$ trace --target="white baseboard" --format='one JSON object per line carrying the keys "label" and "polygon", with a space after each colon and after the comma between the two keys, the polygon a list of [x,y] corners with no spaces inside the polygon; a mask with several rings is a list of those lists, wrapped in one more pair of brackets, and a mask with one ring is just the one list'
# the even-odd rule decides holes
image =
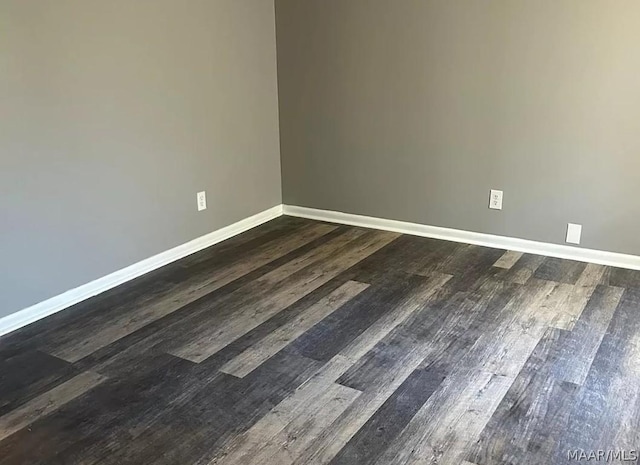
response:
{"label": "white baseboard", "polygon": [[168,264],[232,237],[282,215],[283,209],[282,205],[278,205],[269,209],[176,247],[141,261],[122,269],[24,309],[0,319],[0,336],[8,333],[73,305]]}
{"label": "white baseboard", "polygon": [[389,231],[419,236],[522,252],[611,266],[636,270],[640,270],[640,256],[631,255],[535,241],[433,226],[332,211],[303,207],[284,205],[282,210],[286,215]]}
{"label": "white baseboard", "polygon": [[522,239],[426,225],[339,212],[287,205],[278,205],[267,210],[144,260],[7,316],[0,318],[0,336],[6,334],[154,270],[220,242],[282,215],[286,215],[336,223],[390,231],[406,234],[504,249],[636,270],[640,270],[640,256],[630,255],[534,241]]}

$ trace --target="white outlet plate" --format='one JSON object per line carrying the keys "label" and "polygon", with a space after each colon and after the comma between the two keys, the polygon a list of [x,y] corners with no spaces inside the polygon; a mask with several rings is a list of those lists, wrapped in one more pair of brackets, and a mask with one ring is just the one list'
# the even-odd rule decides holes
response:
{"label": "white outlet plate", "polygon": [[569,223],[567,229],[566,242],[573,244],[580,244],[581,239],[582,225]]}
{"label": "white outlet plate", "polygon": [[207,208],[206,201],[206,193],[207,192],[203,191],[197,193],[197,205],[198,211],[201,211],[206,209]]}
{"label": "white outlet plate", "polygon": [[489,208],[491,209],[502,210],[503,200],[503,191],[499,190],[491,189],[490,193],[490,197]]}

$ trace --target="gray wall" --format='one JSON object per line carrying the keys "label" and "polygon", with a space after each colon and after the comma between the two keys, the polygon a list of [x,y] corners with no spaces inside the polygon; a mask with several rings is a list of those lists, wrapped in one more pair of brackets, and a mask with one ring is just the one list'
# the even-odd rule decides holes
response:
{"label": "gray wall", "polygon": [[[281,203],[277,100],[274,5],[273,0],[0,0],[0,317]],[[207,190],[208,210],[196,212],[196,191]]]}
{"label": "gray wall", "polygon": [[[286,203],[557,243],[563,243],[567,222],[584,224],[582,246],[640,255],[640,3],[636,0],[276,0],[276,11],[283,195]],[[500,212],[487,209],[490,187],[505,190],[504,210]]]}

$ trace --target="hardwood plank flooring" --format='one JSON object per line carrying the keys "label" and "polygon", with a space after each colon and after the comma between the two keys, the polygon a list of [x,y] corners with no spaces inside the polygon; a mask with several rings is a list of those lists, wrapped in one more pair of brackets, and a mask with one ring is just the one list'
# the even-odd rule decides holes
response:
{"label": "hardwood plank flooring", "polygon": [[34,464],[319,465],[421,465],[562,464],[604,453],[609,463],[636,463],[640,441],[640,272],[546,257],[287,217],[282,217],[0,338],[0,465]]}

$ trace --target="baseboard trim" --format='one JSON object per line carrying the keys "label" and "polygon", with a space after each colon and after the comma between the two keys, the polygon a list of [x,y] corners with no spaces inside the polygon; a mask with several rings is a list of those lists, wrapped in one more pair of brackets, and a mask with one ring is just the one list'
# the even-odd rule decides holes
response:
{"label": "baseboard trim", "polygon": [[342,224],[364,227],[444,240],[452,241],[554,257],[636,270],[640,270],[640,256],[631,255],[535,241],[510,237],[487,234],[407,222],[311,208],[288,205],[283,205],[283,213],[286,215]]}
{"label": "baseboard trim", "polygon": [[0,336],[4,335],[80,302],[161,267],[223,241],[282,215],[283,211],[283,205],[278,205],[271,208],[166,251],[131,265],[127,267],[41,302],[0,319]]}

